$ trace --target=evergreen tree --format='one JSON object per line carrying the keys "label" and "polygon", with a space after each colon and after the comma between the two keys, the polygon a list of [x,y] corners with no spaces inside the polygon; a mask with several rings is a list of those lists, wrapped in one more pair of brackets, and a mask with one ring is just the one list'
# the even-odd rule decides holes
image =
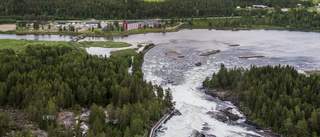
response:
{"label": "evergreen tree", "polygon": [[101,26],[101,22],[98,23],[98,28],[103,28]]}

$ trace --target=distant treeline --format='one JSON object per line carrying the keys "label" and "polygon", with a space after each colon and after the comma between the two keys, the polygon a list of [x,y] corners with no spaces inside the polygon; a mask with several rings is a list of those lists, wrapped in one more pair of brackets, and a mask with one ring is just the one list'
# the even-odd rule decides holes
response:
{"label": "distant treeline", "polygon": [[0,19],[0,24],[12,23],[16,23],[16,20],[14,19]]}
{"label": "distant treeline", "polygon": [[240,100],[240,107],[244,113],[248,114],[254,123],[261,125],[272,127],[276,131],[283,134],[284,136],[293,137],[295,136],[300,137],[307,137],[311,136],[315,137],[320,135],[320,75],[312,75],[308,78],[306,75],[300,74],[293,67],[287,66],[273,66],[258,67],[252,66],[249,71],[241,68],[228,70],[222,63],[221,68],[217,74],[213,73],[211,81],[208,77],[204,82],[204,86],[214,89],[220,89],[227,90],[229,94],[237,96]]}
{"label": "distant treeline", "polygon": [[[24,110],[28,120],[37,123],[40,128],[47,131],[52,136],[81,136],[80,124],[76,125],[73,131],[66,131],[61,128],[57,119],[60,109],[72,109],[80,112],[82,107],[91,107],[91,111],[88,122],[90,129],[87,136],[115,136],[119,137],[126,136],[131,137],[137,135],[141,135],[147,132],[153,122],[158,120],[166,110],[172,108],[172,96],[170,90],[163,90],[160,86],[155,86],[143,80],[143,75],[140,67],[143,57],[142,53],[135,56],[132,63],[131,56],[115,57],[105,58],[101,56],[94,56],[80,53],[68,46],[56,46],[30,45],[25,49],[25,53],[21,53],[17,54],[11,49],[0,50],[0,107],[8,105],[16,109]],[[0,137],[11,130],[13,125],[1,120],[0,133]],[[105,118],[104,110],[107,110],[110,122],[106,123]],[[7,114],[0,113],[0,118],[10,119]],[[128,73],[128,67],[133,66],[132,74]],[[155,94],[156,90],[157,96]]]}
{"label": "distant treeline", "polygon": [[198,28],[221,29],[243,29],[245,28],[249,29],[255,26],[264,26],[260,29],[269,29],[263,27],[274,26],[282,27],[282,29],[293,30],[304,30],[308,31],[313,30],[320,30],[320,15],[316,12],[310,12],[304,9],[299,10],[295,10],[287,12],[282,12],[279,6],[276,10],[271,13],[268,13],[268,10],[264,9],[248,10],[238,10],[238,14],[242,18],[225,18],[221,17],[220,19],[212,19],[202,18],[202,20],[190,20],[182,19],[182,21],[189,21],[188,25],[184,25],[184,27],[189,28]]}
{"label": "distant treeline", "polygon": [[[44,1],[34,0],[2,0],[0,4],[0,16],[5,16],[15,18],[27,15],[44,15],[52,19],[74,19],[85,18],[108,19],[135,19],[139,18],[162,17],[160,18],[169,17],[189,17],[193,16],[197,17],[206,16],[229,16],[236,13],[235,9],[237,5],[243,7],[261,4],[269,6],[291,7],[295,7],[299,0],[166,0],[163,2],[146,2],[142,0],[48,0]],[[309,3],[312,1],[307,1],[303,3]]]}

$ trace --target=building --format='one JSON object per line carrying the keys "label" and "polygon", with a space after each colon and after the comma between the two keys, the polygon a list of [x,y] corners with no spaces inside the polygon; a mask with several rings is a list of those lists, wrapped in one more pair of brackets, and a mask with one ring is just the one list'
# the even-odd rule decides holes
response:
{"label": "building", "polygon": [[269,7],[266,9],[271,10],[275,10],[275,8],[273,7]]}
{"label": "building", "polygon": [[251,7],[256,8],[267,8],[269,6],[261,5],[254,5]]}
{"label": "building", "polygon": [[239,9],[242,7],[238,6],[235,8]]}
{"label": "building", "polygon": [[139,23],[136,21],[132,21],[130,22],[124,22],[123,24],[124,30],[128,30],[137,29],[139,28]]}
{"label": "building", "polygon": [[286,8],[282,8],[281,11],[286,12],[289,10]]}
{"label": "building", "polygon": [[106,27],[102,27],[104,28],[101,30],[106,31],[107,31],[107,26],[104,26]]}
{"label": "building", "polygon": [[86,22],[86,27],[91,27],[89,28],[95,27],[93,28],[98,28],[98,26],[99,22]]}
{"label": "building", "polygon": [[101,21],[103,22],[100,22],[101,27],[103,28],[107,26],[107,22]]}
{"label": "building", "polygon": [[163,24],[157,21],[148,19],[149,20],[142,21],[144,22],[139,22],[139,27],[145,27],[143,26],[151,27],[155,27],[153,26],[159,27],[163,26],[161,25]]}

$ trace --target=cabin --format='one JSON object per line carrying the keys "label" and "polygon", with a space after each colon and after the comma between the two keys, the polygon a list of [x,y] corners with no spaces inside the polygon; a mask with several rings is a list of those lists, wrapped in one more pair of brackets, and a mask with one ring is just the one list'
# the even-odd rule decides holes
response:
{"label": "cabin", "polygon": [[129,22],[124,22],[123,25],[124,29],[127,30],[138,29],[139,27],[139,23],[136,21],[131,21]]}
{"label": "cabin", "polygon": [[289,10],[286,8],[282,8],[281,11],[286,12]]}

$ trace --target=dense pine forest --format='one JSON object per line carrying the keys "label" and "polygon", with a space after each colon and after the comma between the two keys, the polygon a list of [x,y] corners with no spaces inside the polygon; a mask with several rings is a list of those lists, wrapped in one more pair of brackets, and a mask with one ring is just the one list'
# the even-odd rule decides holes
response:
{"label": "dense pine forest", "polygon": [[204,86],[213,89],[218,89],[226,91],[240,99],[240,108],[257,124],[271,127],[276,131],[283,134],[285,136],[291,137],[295,136],[299,137],[316,136],[320,135],[320,75],[312,75],[309,77],[299,73],[293,67],[287,66],[270,66],[260,67],[252,66],[249,71],[241,68],[228,70],[222,63],[221,68],[217,74],[213,73],[211,81],[208,77],[204,82]]}
{"label": "dense pine forest", "polygon": [[[1,19],[23,19],[27,20],[29,18],[41,20],[37,17],[48,19],[78,19],[85,18],[108,19],[131,19],[157,17],[184,17],[199,16],[229,16],[236,13],[235,9],[237,5],[243,7],[262,4],[272,7],[278,6],[283,7],[295,7],[299,0],[166,0],[163,2],[148,2],[141,0],[48,0],[44,1],[34,0],[2,0],[0,4],[0,13]],[[306,6],[313,6],[311,0],[301,2]]]}
{"label": "dense pine forest", "polygon": [[[164,91],[160,86],[153,85],[143,80],[143,75],[140,67],[143,57],[142,53],[135,56],[132,63],[131,56],[113,57],[107,58],[80,53],[69,46],[59,46],[29,45],[23,53],[16,53],[10,49],[0,50],[0,107],[10,106],[15,109],[21,110],[26,116],[28,121],[31,121],[37,124],[39,128],[48,132],[50,136],[81,136],[80,121],[73,130],[65,130],[59,123],[57,119],[59,112],[64,109],[70,109],[76,111],[81,111],[81,108],[91,108],[91,112],[88,121],[90,129],[86,136],[99,136],[130,137],[147,133],[153,122],[158,120],[172,105],[171,101],[172,97],[170,89]],[[12,121],[10,123],[10,115],[5,111],[0,114],[0,136],[6,135],[13,129],[19,130]],[[27,136],[30,132],[22,131],[15,135]],[[128,72],[129,65],[133,65],[132,75]],[[106,120],[105,109],[108,113],[108,123]],[[158,92],[156,96],[154,91]]]}
{"label": "dense pine forest", "polygon": [[251,29],[272,29],[295,30],[301,30],[305,31],[320,30],[320,14],[303,9],[290,11],[291,12],[282,12],[279,8],[274,11],[270,12],[266,9],[258,9],[252,10],[242,9],[237,11],[237,14],[242,18],[238,18],[234,16],[228,17],[219,17],[215,19],[209,19],[204,17],[199,20],[182,18],[183,19],[175,20],[174,21],[188,22],[180,28],[190,28],[213,29],[233,29],[237,30],[246,29],[244,30]]}

